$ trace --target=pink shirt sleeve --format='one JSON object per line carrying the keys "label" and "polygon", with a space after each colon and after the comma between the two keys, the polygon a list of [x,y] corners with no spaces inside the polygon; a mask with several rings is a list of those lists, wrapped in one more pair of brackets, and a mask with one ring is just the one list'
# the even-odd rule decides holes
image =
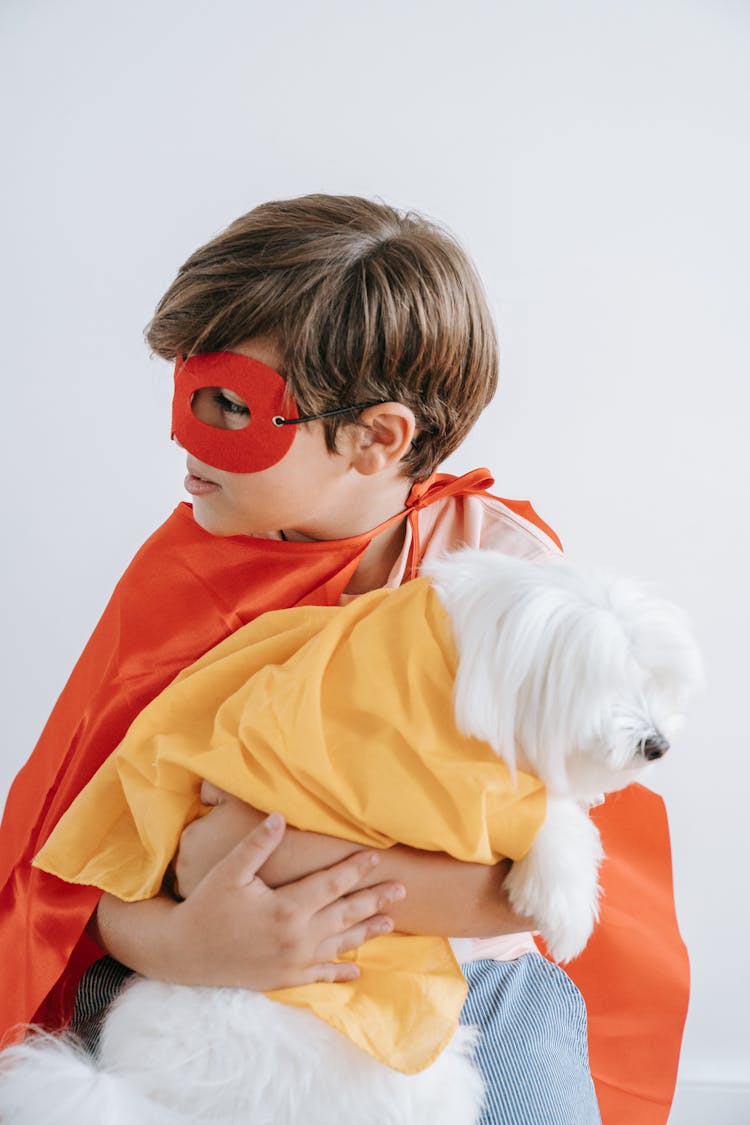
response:
{"label": "pink shirt sleeve", "polygon": [[[559,548],[539,527],[512,511],[499,500],[483,495],[469,495],[437,502],[419,513],[419,532],[422,561],[430,561],[448,552],[466,547],[489,549],[518,557],[535,560],[559,554]],[[398,586],[404,580],[412,539],[411,530],[407,523],[405,540],[402,551],[391,572],[387,586]]]}

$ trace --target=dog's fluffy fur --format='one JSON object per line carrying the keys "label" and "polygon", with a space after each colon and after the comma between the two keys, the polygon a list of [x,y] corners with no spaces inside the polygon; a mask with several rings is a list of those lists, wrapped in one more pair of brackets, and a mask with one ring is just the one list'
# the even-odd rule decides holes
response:
{"label": "dog's fluffy fur", "polygon": [[463,1027],[430,1068],[410,1077],[376,1062],[336,1031],[309,1012],[272,1001],[261,995],[238,989],[191,988],[140,979],[125,987],[105,1020],[98,1062],[48,1035],[4,1052],[5,1073],[0,1084],[0,1120],[6,1125],[241,1125],[349,1125],[414,1125],[418,1122],[459,1125],[476,1121],[484,1087],[469,1058],[475,1033]]}
{"label": "dog's fluffy fur", "polygon": [[[459,659],[455,690],[457,728],[488,743],[511,766],[539,775],[548,789],[548,815],[527,856],[513,865],[505,883],[514,909],[535,919],[554,957],[564,962],[584,948],[596,920],[601,844],[587,807],[601,794],[627,786],[663,751],[680,722],[687,694],[700,676],[698,655],[682,614],[673,606],[649,597],[632,583],[580,572],[563,561],[536,564],[484,551],[463,551],[432,565],[427,571],[451,620]],[[43,1120],[58,1125],[195,1122],[289,1125],[357,1121],[360,1125],[428,1121],[436,1125],[470,1125],[478,1116],[483,1087],[469,1060],[470,1036],[463,1028],[436,1062],[420,1075],[404,1076],[377,1063],[311,1014],[240,990],[196,989],[137,980],[116,1000],[104,1026],[101,1061],[95,1066],[66,1044],[47,1035],[4,1053],[0,1085],[0,1121],[31,1125]]]}
{"label": "dog's fluffy fur", "polygon": [[651,597],[632,581],[582,571],[561,560],[541,565],[478,550],[459,553],[427,569],[452,622],[459,658],[454,709],[459,730],[487,741],[512,768],[521,768],[544,780],[548,796],[547,816],[526,858],[514,863],[504,883],[515,911],[534,918],[552,956],[563,963],[584,949],[598,915],[598,870],[602,855],[600,837],[588,815],[588,808],[605,794],[626,787],[668,748],[668,741],[680,728],[687,698],[701,678],[700,659],[684,614],[673,604]]}

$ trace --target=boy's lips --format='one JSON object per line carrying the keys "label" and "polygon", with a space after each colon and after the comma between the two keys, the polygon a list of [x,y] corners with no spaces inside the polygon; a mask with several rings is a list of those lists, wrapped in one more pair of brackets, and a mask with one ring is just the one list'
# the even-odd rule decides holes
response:
{"label": "boy's lips", "polygon": [[220,485],[212,481],[200,477],[189,471],[184,481],[184,487],[189,494],[195,496],[200,496],[220,490]]}

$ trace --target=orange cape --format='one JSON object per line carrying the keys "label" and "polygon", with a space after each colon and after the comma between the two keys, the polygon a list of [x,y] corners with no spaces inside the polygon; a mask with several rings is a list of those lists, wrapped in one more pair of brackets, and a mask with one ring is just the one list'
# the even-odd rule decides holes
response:
{"label": "orange cape", "polygon": [[[216,538],[201,530],[183,503],[143,546],[122,578],[58,702],[33,753],[11,788],[0,834],[0,930],[7,971],[0,975],[1,1032],[10,1040],[15,1025],[35,1020],[53,1028],[69,1022],[79,976],[102,952],[83,932],[101,894],[96,888],[72,886],[32,867],[30,862],[68,806],[123,737],[134,717],[184,668],[241,626],[268,610],[303,604],[335,605],[376,532],[333,543],[299,543],[241,537]],[[594,812],[608,857],[602,873],[605,892],[602,922],[584,954],[568,969],[587,1001],[592,1072],[605,1125],[665,1125],[671,1102],[687,1005],[688,963],[674,915],[668,835],[662,801],[649,791],[634,785]],[[410,514],[442,497],[483,491],[493,484],[486,472],[478,471],[458,479],[440,475],[414,488],[406,508]],[[552,535],[528,504],[504,500],[508,507]]]}

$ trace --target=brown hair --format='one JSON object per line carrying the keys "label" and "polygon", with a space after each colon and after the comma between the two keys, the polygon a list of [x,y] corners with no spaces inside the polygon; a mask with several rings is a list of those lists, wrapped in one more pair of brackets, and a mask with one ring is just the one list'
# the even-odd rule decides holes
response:
{"label": "brown hair", "polygon": [[[481,282],[467,255],[446,231],[413,211],[404,213],[384,204],[350,196],[312,195],[290,200],[265,203],[232,223],[225,231],[190,256],[160,302],[145,335],[152,350],[164,358],[230,349],[253,336],[271,337],[282,355],[282,373],[302,413],[317,413],[342,405],[374,401],[399,401],[415,413],[417,430],[413,445],[403,462],[406,475],[423,479],[459,445],[493,395],[497,384],[497,340]],[[324,420],[328,448],[334,450],[338,426],[347,424],[347,415]]]}

